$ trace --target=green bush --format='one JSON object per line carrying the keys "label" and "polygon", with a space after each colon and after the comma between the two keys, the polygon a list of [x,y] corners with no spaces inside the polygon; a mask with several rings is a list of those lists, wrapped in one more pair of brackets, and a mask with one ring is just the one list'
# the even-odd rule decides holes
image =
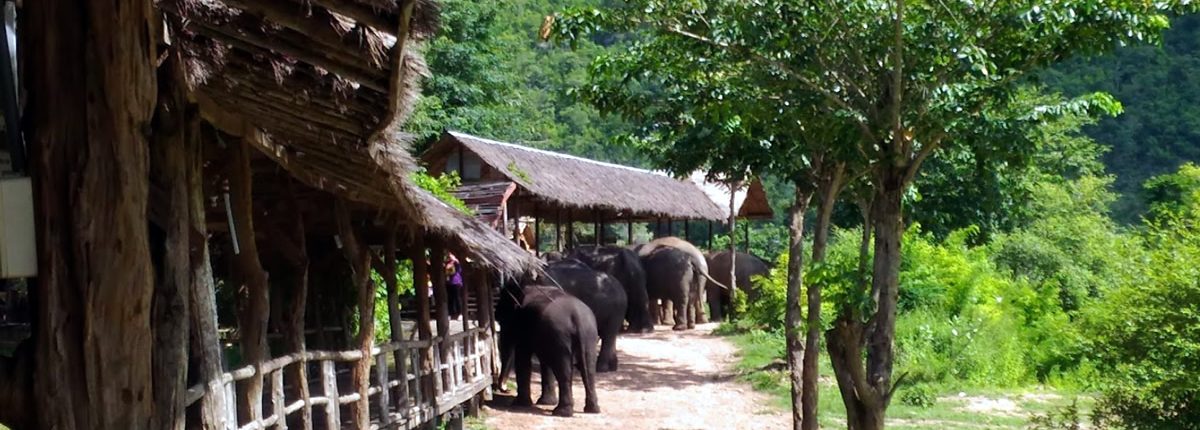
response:
{"label": "green bush", "polygon": [[902,388],[899,393],[899,398],[900,402],[906,405],[923,408],[928,408],[933,406],[936,402],[937,398],[935,390],[926,384],[921,384]]}

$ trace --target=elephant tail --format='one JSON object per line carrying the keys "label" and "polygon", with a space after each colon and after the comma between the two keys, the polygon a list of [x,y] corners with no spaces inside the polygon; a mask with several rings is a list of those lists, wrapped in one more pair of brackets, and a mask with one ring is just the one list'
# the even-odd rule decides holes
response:
{"label": "elephant tail", "polygon": [[718,281],[713,278],[705,271],[698,271],[709,281],[721,288],[727,290],[731,290],[730,287]]}

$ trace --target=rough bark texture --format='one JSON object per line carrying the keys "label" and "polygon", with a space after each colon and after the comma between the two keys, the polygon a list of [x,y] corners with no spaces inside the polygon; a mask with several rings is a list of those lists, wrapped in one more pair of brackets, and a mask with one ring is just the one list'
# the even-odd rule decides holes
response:
{"label": "rough bark texture", "polygon": [[786,300],[787,304],[785,326],[787,358],[791,383],[791,395],[793,422],[793,428],[798,430],[802,428],[803,419],[802,396],[803,381],[802,376],[804,350],[805,346],[799,330],[802,325],[800,302],[800,296],[803,283],[804,248],[804,217],[810,203],[812,191],[798,184],[795,188],[795,199],[790,211],[789,250]]}
{"label": "rough bark texture", "polygon": [[223,370],[222,352],[219,338],[214,283],[206,231],[203,166],[204,162],[203,152],[204,144],[201,138],[198,118],[192,118],[190,125],[192,139],[188,140],[190,156],[188,166],[190,226],[191,239],[190,244],[191,271],[189,279],[189,293],[191,353],[191,372],[195,382],[205,383],[206,394],[198,401],[196,418],[199,422],[188,427],[214,430],[226,428],[226,397],[220,381]]}
{"label": "rough bark texture", "polygon": [[177,51],[171,53],[158,71],[159,85],[158,105],[154,119],[154,136],[150,150],[150,169],[152,189],[150,213],[157,213],[153,220],[161,234],[162,257],[158,259],[158,271],[152,309],[152,316],[155,346],[153,352],[154,399],[155,407],[153,428],[183,430],[185,423],[185,392],[187,387],[189,311],[188,302],[191,277],[189,187],[188,156],[199,155],[189,152],[190,113],[185,100],[183,67]]}
{"label": "rough bark texture", "polygon": [[[266,330],[269,313],[269,288],[266,274],[262,267],[255,236],[252,196],[252,172],[250,166],[250,152],[249,143],[238,140],[230,143],[227,153],[229,157],[228,176],[231,207],[239,252],[229,251],[233,258],[233,277],[238,293],[238,320],[243,364],[259,364],[269,359],[266,339]],[[239,421],[246,422],[258,421],[262,416],[263,374],[257,373],[244,382],[245,391],[238,398]]]}
{"label": "rough bark texture", "polygon": [[[446,277],[444,261],[445,255],[441,244],[435,243],[430,249],[430,276],[433,286],[434,301],[436,306],[437,333],[438,339],[445,339],[449,334],[448,295],[446,284]],[[442,363],[447,363],[449,358],[449,350],[443,345],[437,349]],[[443,390],[449,389],[450,379],[447,372],[442,373]]]}
{"label": "rough bark texture", "polygon": [[65,0],[27,2],[22,11],[22,74],[27,92],[26,122],[35,188],[39,266],[34,394],[39,428],[70,429],[125,429],[150,427],[153,413],[151,306],[153,282],[147,231],[148,160],[146,131],[156,102],[154,15],[151,0],[116,2],[84,2]]}
{"label": "rough bark texture", "polygon": [[16,429],[34,428],[36,416],[32,408],[34,404],[32,379],[34,366],[32,351],[33,344],[26,339],[17,349],[11,358],[0,356],[0,404],[5,405],[0,411],[0,424]]}
{"label": "rough bark texture", "polygon": [[[428,261],[425,255],[425,247],[422,235],[416,235],[410,256],[413,266],[413,281],[418,315],[416,323],[419,340],[428,340],[432,338],[432,329],[430,324],[431,314],[429,298],[428,269]],[[421,395],[428,399],[432,394],[432,386],[430,374],[432,359],[429,350],[422,350],[418,357],[420,369],[425,377],[417,382],[417,388],[421,391]]]}
{"label": "rough bark texture", "polygon": [[340,199],[335,204],[335,216],[343,245],[342,249],[350,265],[353,284],[357,292],[358,322],[359,329],[356,339],[356,346],[362,353],[362,358],[353,364],[352,375],[354,388],[359,394],[360,400],[351,405],[351,417],[353,428],[364,430],[370,428],[369,395],[370,371],[372,360],[371,352],[374,338],[374,305],[375,289],[370,275],[371,259],[370,250],[363,244],[353,226],[349,211]]}
{"label": "rough bark texture", "polygon": [[[819,360],[821,329],[821,297],[822,285],[818,282],[811,282],[806,285],[807,291],[807,328],[803,366],[802,406],[803,412],[803,428],[807,430],[817,430],[819,426],[818,414],[819,394]],[[813,236],[812,263],[821,262],[825,258],[833,209],[840,191],[843,169],[840,164],[833,167],[819,182],[817,192],[819,203],[818,214]]]}
{"label": "rough bark texture", "polygon": [[[310,259],[308,255],[306,231],[303,218],[292,180],[288,179],[284,182],[287,201],[287,214],[283,214],[287,224],[284,232],[289,238],[282,246],[289,248],[284,254],[290,267],[291,287],[291,298],[287,319],[284,325],[285,339],[285,350],[289,353],[298,353],[302,355],[306,350],[305,333],[306,327],[305,322],[307,303]],[[306,400],[296,420],[300,428],[307,430],[312,428],[312,408],[308,401],[310,397],[309,383],[305,369],[308,365],[307,360],[302,360],[290,366],[290,377],[294,398]]]}

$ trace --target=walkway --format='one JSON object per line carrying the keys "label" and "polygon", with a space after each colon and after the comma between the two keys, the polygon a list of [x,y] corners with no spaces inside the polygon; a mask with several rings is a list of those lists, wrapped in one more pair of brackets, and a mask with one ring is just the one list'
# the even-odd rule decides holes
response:
{"label": "walkway", "polygon": [[[704,324],[695,330],[675,332],[662,325],[652,334],[621,336],[618,341],[620,368],[618,372],[599,374],[597,390],[602,414],[582,414],[584,394],[578,375],[575,381],[575,416],[569,419],[550,416],[551,407],[539,406],[537,410],[507,408],[514,393],[498,393],[486,413],[487,428],[496,430],[583,429],[790,429],[789,416],[771,405],[766,395],[753,391],[747,384],[737,381],[732,372],[736,349],[727,341],[710,333],[716,324]],[[533,387],[534,400],[541,392],[535,372]]]}

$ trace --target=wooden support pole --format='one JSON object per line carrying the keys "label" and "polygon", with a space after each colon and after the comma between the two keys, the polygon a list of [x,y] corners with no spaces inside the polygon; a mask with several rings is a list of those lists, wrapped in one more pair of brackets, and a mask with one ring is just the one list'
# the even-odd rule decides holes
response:
{"label": "wooden support pole", "polygon": [[[266,325],[269,314],[269,288],[266,274],[261,265],[255,234],[252,194],[252,172],[250,166],[250,144],[239,139],[229,143],[229,154],[228,175],[233,224],[235,228],[232,241],[236,241],[237,246],[229,252],[233,256],[235,285],[241,285],[237,290],[243,292],[239,300],[239,326],[243,359],[246,364],[258,364],[267,361]],[[238,397],[241,402],[238,408],[241,422],[258,422],[262,420],[263,376],[257,372],[244,383],[245,394]]]}
{"label": "wooden support pole", "polygon": [[308,361],[303,358],[306,350],[305,321],[309,283],[309,261],[306,230],[294,182],[290,177],[284,180],[284,188],[286,213],[281,215],[287,225],[276,238],[290,267],[291,293],[291,300],[285,325],[285,351],[301,355],[301,359],[290,367],[290,378],[294,397],[303,401],[299,415],[299,426],[305,430],[312,430],[312,412],[310,388],[306,369]]}
{"label": "wooden support pole", "polygon": [[229,400],[225,395],[226,391],[220,381],[224,362],[219,338],[214,281],[206,231],[203,164],[204,166],[203,144],[199,137],[199,119],[193,119],[189,125],[193,139],[189,139],[188,179],[189,183],[190,258],[193,263],[189,279],[189,291],[191,360],[194,366],[191,370],[199,381],[204,381],[205,394],[198,402],[196,418],[200,421],[196,427],[206,430],[226,429],[228,417],[225,413]]}
{"label": "wooden support pole", "polygon": [[[383,261],[382,273],[386,283],[388,307],[388,318],[390,333],[390,340],[395,343],[404,339],[402,318],[400,312],[398,283],[397,279],[396,232],[394,228],[390,228],[386,234],[383,247],[384,256]],[[408,386],[406,380],[407,370],[406,355],[402,349],[397,349],[393,354],[394,365],[402,383],[399,385],[397,403],[403,411],[407,406],[408,394]],[[388,390],[385,384],[383,390]],[[385,413],[388,408],[384,408]]]}
{"label": "wooden support pole", "polygon": [[706,249],[712,250],[713,227],[713,223],[712,220],[708,220],[707,224],[706,243]]}
{"label": "wooden support pole", "polygon": [[562,233],[561,212],[561,208],[557,208],[555,216],[555,252],[562,252]]}
{"label": "wooden support pole", "polygon": [[[438,357],[441,363],[448,363],[448,352],[446,339],[449,334],[448,293],[446,285],[445,260],[443,244],[435,242],[430,249],[430,275],[433,287],[437,324],[436,329],[439,342]],[[438,372],[442,376],[440,380],[444,383],[448,382],[445,372]],[[446,385],[442,385],[443,391],[450,388]]]}
{"label": "wooden support pole", "polygon": [[152,428],[183,430],[185,423],[185,395],[187,386],[190,309],[188,300],[193,261],[190,257],[190,227],[188,157],[200,155],[189,150],[191,116],[195,116],[195,109],[189,110],[186,103],[183,65],[178,52],[173,50],[158,72],[158,103],[153,122],[155,133],[150,144],[150,175],[151,179],[150,210],[152,221],[161,235],[151,235],[153,245],[162,247],[151,252],[161,252],[162,256],[158,267],[152,307],[152,328],[154,336],[153,367],[155,412],[153,416]]}
{"label": "wooden support pole", "polygon": [[568,210],[567,236],[567,244],[566,242],[567,249],[573,249],[575,246],[575,238],[574,225],[573,210]]}
{"label": "wooden support pole", "polygon": [[684,239],[690,242],[691,241],[690,230],[690,220],[688,219],[683,220],[684,226]]}
{"label": "wooden support pole", "polygon": [[[534,240],[533,245],[535,257],[541,255],[540,237],[541,239],[541,220],[540,216],[534,217]],[[535,209],[535,214],[537,213]]]}
{"label": "wooden support pole", "polygon": [[[426,256],[424,238],[421,234],[417,234],[412,248],[411,260],[413,265],[413,278],[418,314],[416,324],[419,340],[426,341],[432,339],[430,296],[429,261]],[[433,387],[425,381],[429,374],[429,367],[432,359],[427,348],[415,353],[415,371],[417,376],[416,383],[416,404],[421,405],[423,398],[427,398],[432,395]]]}
{"label": "wooden support pole", "polygon": [[147,228],[148,170],[147,131],[155,105],[155,24],[161,20],[151,0],[93,3],[59,0],[24,2],[19,13],[21,83],[27,103],[22,124],[6,124],[7,129],[23,128],[30,152],[37,234],[38,274],[36,303],[37,321],[32,340],[35,351],[30,409],[13,410],[21,406],[4,402],[0,416],[18,414],[33,427],[60,430],[149,428],[153,414],[151,301],[155,288]]}
{"label": "wooden support pole", "polygon": [[627,232],[626,241],[626,245],[632,245],[634,241],[633,232],[633,224],[631,219],[627,219],[626,224],[626,234]]}
{"label": "wooden support pole", "polygon": [[[744,244],[744,251],[747,253],[751,253],[750,246],[750,239],[749,222],[743,222]],[[732,241],[732,235],[731,238]]]}
{"label": "wooden support pole", "polygon": [[361,358],[354,362],[352,373],[352,381],[354,389],[359,395],[359,399],[351,406],[351,417],[354,428],[365,430],[370,428],[369,397],[371,355],[374,337],[374,309],[375,285],[371,278],[371,259],[370,251],[360,240],[345,202],[339,199],[334,202],[335,218],[342,244],[342,250],[350,264],[352,280],[358,296],[357,302],[359,319],[359,329],[356,340],[357,347],[362,354]]}
{"label": "wooden support pole", "polygon": [[323,393],[327,401],[325,405],[326,425],[326,429],[338,429],[342,428],[340,413],[339,397],[336,372],[334,362],[329,360],[320,361],[320,378],[323,389]]}

